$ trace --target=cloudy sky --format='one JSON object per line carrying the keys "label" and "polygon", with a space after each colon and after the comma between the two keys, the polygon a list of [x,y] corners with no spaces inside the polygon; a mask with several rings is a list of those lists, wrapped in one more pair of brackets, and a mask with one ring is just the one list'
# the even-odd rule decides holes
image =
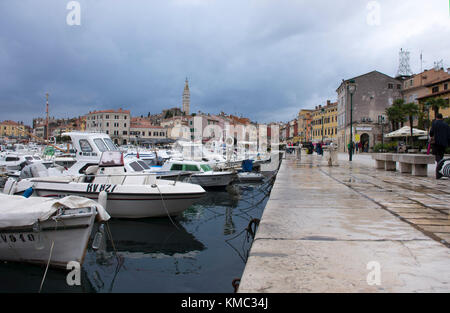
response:
{"label": "cloudy sky", "polygon": [[67,9],[68,0],[0,0],[0,120],[11,119],[31,123],[32,118],[45,115],[45,92],[50,93],[50,115],[58,117],[85,115],[91,109],[128,108],[133,115],[156,113],[167,107],[180,107],[185,78],[189,77],[191,94],[191,112],[204,112],[241,114],[259,122],[291,120],[301,108],[310,108],[336,98],[336,89],[342,79],[346,79],[374,70],[395,76],[398,66],[398,53],[401,47],[411,52],[411,68],[414,73],[420,72],[420,53],[423,52],[423,68],[432,68],[434,61],[444,59],[444,67],[450,67],[450,16],[448,0],[382,0],[378,1],[348,0],[80,0],[80,25],[68,26],[67,15],[75,11]]}

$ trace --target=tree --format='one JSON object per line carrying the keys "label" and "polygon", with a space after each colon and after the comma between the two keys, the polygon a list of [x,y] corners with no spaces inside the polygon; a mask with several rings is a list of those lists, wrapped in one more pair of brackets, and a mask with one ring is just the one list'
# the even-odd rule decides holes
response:
{"label": "tree", "polygon": [[398,129],[400,123],[403,128],[403,124],[405,120],[405,115],[403,110],[404,100],[402,99],[396,99],[391,107],[387,108],[386,109],[386,114],[388,118],[391,123],[393,130],[394,131]]}
{"label": "tree", "polygon": [[440,109],[444,109],[450,107],[450,104],[443,99],[444,98],[433,98],[429,100],[425,103],[426,110],[427,109],[428,111],[430,107],[434,112],[435,118],[436,119]]}
{"label": "tree", "polygon": [[416,115],[417,117],[419,113],[419,109],[418,105],[412,102],[410,103],[406,103],[401,106],[403,113],[407,116],[410,124],[411,138],[411,146],[413,143],[413,120]]}

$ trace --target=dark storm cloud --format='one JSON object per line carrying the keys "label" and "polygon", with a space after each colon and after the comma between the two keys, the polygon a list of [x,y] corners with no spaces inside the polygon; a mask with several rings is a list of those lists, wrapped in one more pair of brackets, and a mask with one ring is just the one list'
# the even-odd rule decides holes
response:
{"label": "dark storm cloud", "polygon": [[70,1],[60,0],[5,0],[0,3],[0,24],[0,120],[9,119],[30,121],[32,117],[44,115],[46,91],[50,93],[51,115],[66,117],[86,114],[90,110],[122,107],[130,109],[133,115],[156,113],[167,107],[181,106],[181,96],[185,77],[189,77],[191,90],[191,111],[240,113],[260,122],[292,119],[300,108],[310,108],[329,99],[335,100],[335,90],[342,78],[346,78],[376,69],[391,75],[395,74],[398,50],[402,47],[410,48],[413,62],[423,48],[431,66],[432,61],[450,55],[449,43],[438,39],[436,33],[449,36],[449,19],[446,12],[442,13],[441,1],[410,1],[403,3],[391,0],[380,1],[382,17],[380,26],[371,26],[366,23],[368,1],[232,0],[129,0],[81,0],[81,26],[67,26],[66,21],[66,4]]}

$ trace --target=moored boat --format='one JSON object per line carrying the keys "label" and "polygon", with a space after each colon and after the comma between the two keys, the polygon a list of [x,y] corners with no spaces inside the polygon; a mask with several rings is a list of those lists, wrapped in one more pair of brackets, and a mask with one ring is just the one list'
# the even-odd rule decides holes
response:
{"label": "moored boat", "polygon": [[125,171],[122,152],[117,151],[105,151],[102,155],[99,165],[94,165],[87,168],[83,175],[73,175],[46,177],[39,177],[28,179],[24,179],[17,183],[12,192],[16,194],[22,193],[29,188],[33,189],[34,195],[42,197],[63,197],[69,195],[75,195],[97,200],[101,191],[107,192],[107,211],[112,217],[123,218],[136,218],[174,216],[179,215],[197,199],[205,195],[205,190],[200,186],[195,184],[156,179],[156,175],[148,173],[130,173]]}
{"label": "moored boat", "polygon": [[67,264],[72,261],[82,264],[86,251],[88,242],[96,216],[98,216],[99,221],[105,221],[109,219],[109,215],[104,211],[103,207],[94,201],[79,197],[66,197],[62,199],[53,199],[33,197],[29,198],[4,194],[0,194],[0,260],[6,261],[23,262],[38,264],[49,264],[54,267],[66,268]]}

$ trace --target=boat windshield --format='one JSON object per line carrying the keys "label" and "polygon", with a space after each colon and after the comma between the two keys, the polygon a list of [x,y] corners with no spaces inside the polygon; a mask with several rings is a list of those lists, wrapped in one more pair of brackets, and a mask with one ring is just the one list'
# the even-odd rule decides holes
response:
{"label": "boat windshield", "polygon": [[144,161],[138,160],[140,161],[137,161],[141,167],[142,167],[146,170],[150,170],[150,168]]}
{"label": "boat windshield", "polygon": [[209,172],[207,171],[212,171],[212,169],[209,165],[205,164],[203,164],[199,166],[204,170],[202,171]]}
{"label": "boat windshield", "polygon": [[96,138],[98,139],[94,139],[94,141],[96,145],[101,152],[108,151],[108,149],[106,145],[105,144],[102,139]]}
{"label": "boat windshield", "polygon": [[144,170],[137,161],[133,161],[135,162],[132,162],[129,164],[132,169],[136,172],[142,172]]}
{"label": "boat windshield", "polygon": [[104,140],[109,149],[109,150],[114,151],[118,151],[118,149],[114,144],[110,138],[104,138]]}

